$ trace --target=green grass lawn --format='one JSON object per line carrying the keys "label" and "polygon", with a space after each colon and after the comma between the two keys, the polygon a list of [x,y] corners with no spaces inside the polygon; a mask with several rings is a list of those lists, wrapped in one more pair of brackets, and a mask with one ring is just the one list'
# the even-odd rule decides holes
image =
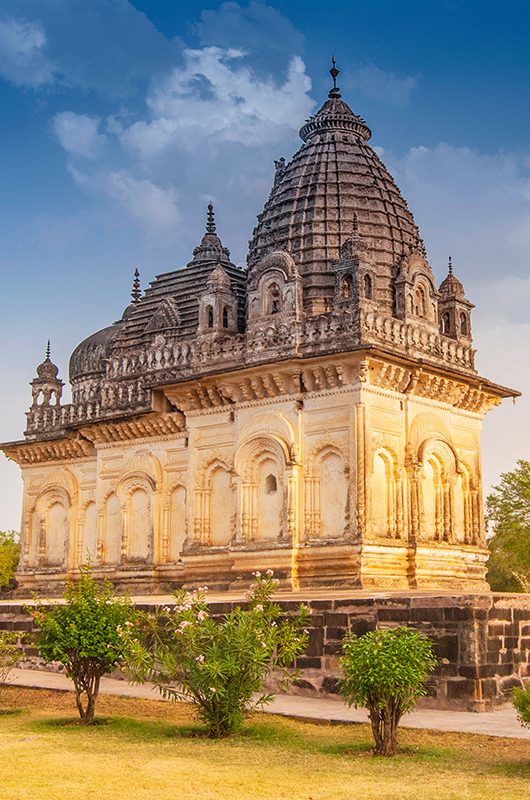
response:
{"label": "green grass lawn", "polygon": [[0,800],[246,800],[401,800],[408,798],[427,800],[514,800],[530,796],[530,742],[485,736],[402,730],[400,736],[401,754],[393,759],[374,758],[370,753],[371,741],[368,726],[316,724],[259,714],[250,719],[242,733],[224,741],[208,740],[193,720],[190,708],[184,704],[101,696],[98,703],[98,725],[84,729],[77,722],[72,694],[10,687],[4,690],[0,715]]}

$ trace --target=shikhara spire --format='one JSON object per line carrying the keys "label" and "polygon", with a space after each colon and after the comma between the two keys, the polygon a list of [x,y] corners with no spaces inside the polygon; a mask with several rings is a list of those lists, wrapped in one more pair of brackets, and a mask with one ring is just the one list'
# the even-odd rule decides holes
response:
{"label": "shikhara spire", "polygon": [[133,304],[139,303],[141,298],[141,290],[139,276],[140,274],[137,267],[134,272],[134,276],[131,294]]}
{"label": "shikhara spire", "polygon": [[216,233],[216,229],[214,208],[211,202],[208,205],[206,231],[208,234],[212,234]]}
{"label": "shikhara spire", "polygon": [[341,96],[340,90],[337,85],[336,80],[341,71],[337,69],[335,56],[333,53],[332,58],[332,66],[329,71],[333,81],[333,85],[328,94],[329,99],[340,98]]}

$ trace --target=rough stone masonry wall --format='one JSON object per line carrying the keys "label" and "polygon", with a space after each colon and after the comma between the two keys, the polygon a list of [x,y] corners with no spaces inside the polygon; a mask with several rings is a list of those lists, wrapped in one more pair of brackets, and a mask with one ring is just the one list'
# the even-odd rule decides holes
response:
{"label": "rough stone masonry wall", "polygon": [[[511,689],[530,679],[530,595],[483,594],[469,595],[445,595],[407,594],[363,596],[363,594],[306,601],[312,610],[309,648],[296,665],[303,671],[296,690],[300,693],[317,695],[338,693],[338,657],[344,635],[350,630],[359,635],[377,627],[403,625],[412,626],[431,637],[435,642],[440,664],[428,683],[429,694],[421,702],[424,707],[487,710],[508,700]],[[24,611],[23,603],[19,602],[0,606],[0,628],[34,633],[32,621]],[[219,615],[229,612],[238,601],[211,603],[212,614]],[[26,648],[27,665],[40,666],[35,648],[29,642]],[[282,600],[281,605],[286,612],[296,608],[298,601]],[[141,606],[145,611],[157,604],[154,597],[150,604]]]}

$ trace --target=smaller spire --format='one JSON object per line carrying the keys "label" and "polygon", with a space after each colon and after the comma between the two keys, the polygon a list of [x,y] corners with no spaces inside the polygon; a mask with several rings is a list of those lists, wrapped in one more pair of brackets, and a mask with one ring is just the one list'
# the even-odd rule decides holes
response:
{"label": "smaller spire", "polygon": [[449,275],[453,275],[452,257],[450,256],[449,255],[448,262],[448,273]]}
{"label": "smaller spire", "polygon": [[208,205],[207,217],[206,232],[209,234],[216,234],[216,226],[215,221],[213,204],[210,202]]}
{"label": "smaller spire", "polygon": [[357,214],[354,210],[353,214],[352,231],[353,238],[358,236],[358,219]]}
{"label": "smaller spire", "polygon": [[332,56],[332,67],[329,71],[333,81],[333,85],[328,94],[329,99],[340,98],[341,96],[340,90],[337,86],[336,80],[340,72],[336,66],[336,59],[334,53]]}
{"label": "smaller spire", "polygon": [[138,268],[135,268],[131,294],[133,304],[139,304],[141,297],[141,290],[139,277],[140,275]]}
{"label": "smaller spire", "polygon": [[48,339],[47,343],[45,359],[46,361],[50,361],[51,351],[50,343],[50,339]]}

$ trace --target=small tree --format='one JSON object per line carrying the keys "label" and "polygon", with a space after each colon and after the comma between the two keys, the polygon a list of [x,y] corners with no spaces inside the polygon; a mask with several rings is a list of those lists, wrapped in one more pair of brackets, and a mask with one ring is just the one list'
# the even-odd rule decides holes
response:
{"label": "small tree", "polygon": [[343,653],[340,661],[344,676],[341,685],[341,691],[349,705],[360,706],[368,709],[375,744],[374,755],[391,756],[395,754],[397,743],[397,728],[402,715],[413,708],[418,697],[426,695],[425,682],[428,675],[435,667],[437,662],[433,652],[433,642],[417,631],[406,627],[373,630],[360,637],[352,634],[344,640]]}
{"label": "small tree", "polygon": [[486,501],[486,510],[488,526],[493,535],[488,542],[490,549],[487,578],[493,591],[530,592],[530,461],[520,459],[513,470],[501,475],[500,483],[493,488]]}
{"label": "small tree", "polygon": [[11,631],[0,631],[0,697],[6,684],[10,674],[22,658],[22,651],[20,645],[21,635]]}
{"label": "small tree", "polygon": [[[272,602],[271,596],[277,585],[270,570],[264,578],[256,572],[257,580],[251,590],[248,610],[238,607],[218,620],[212,619],[206,600],[206,589],[191,592],[177,591],[175,608],[162,608],[147,620],[147,629],[141,643],[132,643],[129,667],[132,678],[138,682],[153,681],[165,698],[189,700],[196,706],[198,717],[204,722],[211,737],[224,737],[238,729],[247,713],[271,700],[273,695],[265,691],[265,684],[274,671],[277,680],[283,687],[297,676],[289,668],[295,658],[305,651],[308,639],[307,629],[308,611],[301,605],[293,618],[282,617],[280,606]],[[131,638],[125,631],[124,636]]]}
{"label": "small tree", "polygon": [[18,535],[13,531],[0,531],[0,590],[4,587],[8,586],[14,578],[19,559],[20,549],[18,541]]}
{"label": "small tree", "polygon": [[39,628],[37,644],[41,656],[48,662],[60,662],[65,668],[66,675],[74,682],[75,698],[82,724],[91,724],[94,719],[96,701],[98,696],[101,677],[123,665],[129,643],[134,641],[134,637],[122,637],[121,630],[134,629],[137,613],[127,599],[114,597],[112,584],[107,582],[100,586],[91,575],[91,565],[80,567],[80,576],[78,584],[68,580],[64,595],[64,604],[46,606],[40,603],[34,608],[28,609]]}
{"label": "small tree", "polygon": [[530,683],[524,688],[515,688],[512,695],[512,702],[518,714],[518,718],[521,724],[526,727],[530,727]]}

